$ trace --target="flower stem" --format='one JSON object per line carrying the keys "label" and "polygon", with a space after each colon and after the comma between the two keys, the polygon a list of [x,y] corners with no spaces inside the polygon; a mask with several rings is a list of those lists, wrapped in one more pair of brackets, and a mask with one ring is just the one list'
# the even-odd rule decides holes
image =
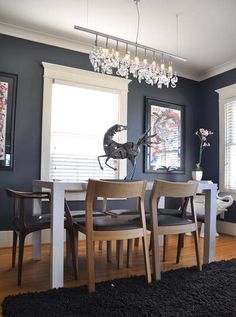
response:
{"label": "flower stem", "polygon": [[199,164],[199,168],[201,166],[202,154],[202,149],[203,151],[202,144],[203,146],[203,141],[201,140],[200,148],[199,155],[199,163],[198,161]]}

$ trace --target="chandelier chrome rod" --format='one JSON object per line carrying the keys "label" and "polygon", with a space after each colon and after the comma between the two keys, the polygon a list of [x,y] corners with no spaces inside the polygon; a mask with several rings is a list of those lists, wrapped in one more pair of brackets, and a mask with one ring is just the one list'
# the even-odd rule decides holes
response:
{"label": "chandelier chrome rod", "polygon": [[166,56],[170,57],[173,59],[179,60],[184,62],[188,60],[187,59],[173,54],[168,53],[164,51],[159,50],[140,44],[130,41],[123,39],[110,35],[93,30],[75,25],[74,28],[75,29],[84,32],[96,35],[101,37],[108,38],[112,40],[120,42],[136,47],[153,52]]}

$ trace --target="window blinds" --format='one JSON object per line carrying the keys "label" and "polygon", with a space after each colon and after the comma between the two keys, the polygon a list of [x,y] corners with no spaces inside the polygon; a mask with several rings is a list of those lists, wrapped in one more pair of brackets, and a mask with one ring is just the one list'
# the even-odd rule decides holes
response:
{"label": "window blinds", "polygon": [[225,105],[225,188],[231,190],[236,190],[236,98],[234,101],[228,102]]}

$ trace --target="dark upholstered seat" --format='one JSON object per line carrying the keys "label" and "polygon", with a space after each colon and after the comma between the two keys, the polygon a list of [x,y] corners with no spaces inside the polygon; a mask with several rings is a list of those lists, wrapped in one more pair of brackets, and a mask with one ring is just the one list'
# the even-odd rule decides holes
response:
{"label": "dark upholstered seat", "polygon": [[[85,217],[85,210],[70,210],[70,213],[72,217],[76,218]],[[102,212],[94,212],[94,217],[104,216],[104,213]]]}
{"label": "dark upholstered seat", "polygon": [[111,209],[113,210],[108,210],[107,213],[112,215],[113,214],[118,216],[123,215],[138,215],[138,214],[137,210],[121,209]]}
{"label": "dark upholstered seat", "polygon": [[[127,230],[140,228],[140,224],[136,221],[132,221],[134,217],[130,216],[121,216],[117,218],[114,218],[106,216],[107,217],[98,217],[93,219],[93,230],[96,231],[108,231]],[[79,226],[85,226],[85,219],[78,220],[77,222],[75,219],[75,223]]]}
{"label": "dark upholstered seat", "polygon": [[176,216],[181,216],[181,210],[177,209],[160,208],[159,208],[158,211],[159,215],[163,215]]}
{"label": "dark upholstered seat", "polygon": [[[158,226],[173,226],[184,225],[188,225],[193,222],[192,221],[184,218],[174,216],[164,215],[159,215],[158,218]],[[146,219],[147,226],[150,226],[150,215],[148,215],[147,214]]]}

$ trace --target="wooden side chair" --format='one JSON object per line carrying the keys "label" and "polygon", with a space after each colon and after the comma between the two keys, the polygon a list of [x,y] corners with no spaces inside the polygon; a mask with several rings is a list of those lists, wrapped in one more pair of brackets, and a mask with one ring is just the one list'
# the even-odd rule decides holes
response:
{"label": "wooden side chair", "polygon": [[25,192],[17,191],[10,189],[6,189],[6,192],[9,197],[13,199],[14,218],[13,221],[13,242],[12,263],[12,267],[15,267],[17,244],[18,236],[19,238],[18,265],[18,272],[17,283],[19,287],[21,285],[24,248],[25,237],[29,234],[36,231],[45,229],[50,228],[50,214],[34,215],[33,214],[27,215],[25,206],[25,202],[29,200],[38,199],[48,201],[50,201],[50,192]]}
{"label": "wooden side chair", "polygon": [[[194,211],[193,198],[196,193],[198,185],[197,183],[187,183],[171,182],[159,180],[154,180],[150,198],[150,209],[151,213],[147,220],[147,227],[152,231],[152,243],[153,261],[154,275],[156,280],[160,280],[161,276],[160,271],[159,239],[159,235],[179,234],[177,254],[177,262],[179,261],[182,244],[182,239],[184,234],[190,232],[193,234],[195,243],[195,249],[197,266],[198,270],[202,270],[199,252],[199,241],[197,221],[196,212]],[[180,198],[184,201],[181,207],[181,216],[177,215],[172,215],[160,214],[157,206],[162,195],[166,198]],[[186,210],[189,200],[191,204],[191,219],[186,219]]]}
{"label": "wooden side chair", "polygon": [[[104,240],[106,241],[113,240],[120,241],[142,237],[147,281],[151,283],[151,277],[149,257],[147,243],[147,239],[146,224],[144,206],[144,197],[146,185],[146,181],[126,182],[98,181],[89,179],[86,198],[86,216],[84,220],[78,220],[77,224],[80,231],[86,235],[87,270],[88,274],[88,286],[89,292],[95,291],[95,277],[94,248],[93,246],[95,241],[100,241]],[[116,217],[93,217],[95,202],[98,197],[107,198],[132,198],[137,197],[139,201],[138,207],[141,221],[135,223],[131,221],[130,216]]]}
{"label": "wooden side chair", "polygon": [[[10,189],[6,189],[7,194],[13,201],[13,209],[14,213],[13,224],[13,240],[12,263],[12,268],[15,268],[17,245],[17,241],[19,236],[18,261],[17,285],[20,286],[22,281],[22,272],[24,249],[24,244],[26,236],[31,233],[37,231],[50,228],[51,223],[50,222],[51,220],[50,213],[43,213],[39,215],[33,215],[32,211],[31,206],[25,206],[27,205],[26,201],[37,199],[45,201],[50,202],[50,192],[27,192],[17,191]],[[77,279],[76,252],[73,239],[68,239],[70,244],[69,249],[72,255],[72,259],[74,274],[75,279]],[[65,229],[69,232],[68,236],[70,236],[70,229],[67,225],[67,220],[65,217]]]}
{"label": "wooden side chair", "polygon": [[[83,189],[81,190],[69,190],[65,191],[65,218],[66,240],[66,258],[69,263],[70,256],[71,256],[74,273],[76,280],[78,277],[78,240],[79,238],[78,233],[79,229],[77,223],[79,221],[82,219],[85,219],[86,212],[85,209],[85,205],[80,208],[72,209],[69,202],[71,198],[71,194],[73,194],[74,198],[73,200],[76,200],[76,202],[85,202],[87,189]],[[93,216],[96,217],[106,216],[105,212],[94,211]]]}

